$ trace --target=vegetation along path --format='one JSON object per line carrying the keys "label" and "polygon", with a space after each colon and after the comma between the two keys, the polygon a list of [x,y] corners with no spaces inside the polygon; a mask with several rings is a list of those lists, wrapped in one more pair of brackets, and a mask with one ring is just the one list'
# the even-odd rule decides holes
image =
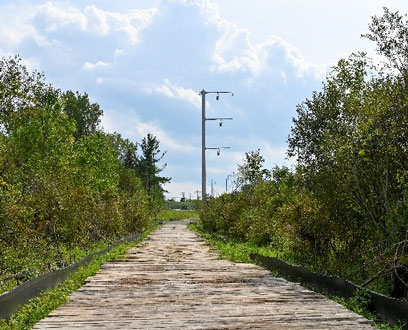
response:
{"label": "vegetation along path", "polygon": [[318,329],[338,328],[343,329],[366,329],[371,328],[370,322],[321,295],[310,291],[297,284],[275,277],[259,266],[222,260],[217,260],[217,256],[202,239],[186,228],[187,221],[167,222],[161,229],[152,234],[141,246],[129,250],[125,258],[105,264],[98,274],[88,279],[87,283],[70,297],[70,302],[54,311],[45,319],[36,324],[35,329],[57,328],[62,329],[78,328],[85,329],[97,328],[102,329],[160,328],[173,329],[226,329],[251,328],[280,329],[284,328],[299,329],[311,328]]}

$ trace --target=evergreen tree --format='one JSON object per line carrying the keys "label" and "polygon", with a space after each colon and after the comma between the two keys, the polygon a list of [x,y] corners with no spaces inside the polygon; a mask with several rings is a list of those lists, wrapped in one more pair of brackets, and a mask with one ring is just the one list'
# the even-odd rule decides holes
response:
{"label": "evergreen tree", "polygon": [[167,166],[165,164],[159,168],[158,163],[162,160],[166,153],[167,152],[160,152],[158,139],[153,135],[149,133],[145,138],[143,138],[140,146],[142,154],[137,161],[137,170],[151,202],[154,204],[160,204],[164,198],[163,194],[165,190],[163,189],[162,185],[170,181],[172,178],[162,177],[158,174]]}

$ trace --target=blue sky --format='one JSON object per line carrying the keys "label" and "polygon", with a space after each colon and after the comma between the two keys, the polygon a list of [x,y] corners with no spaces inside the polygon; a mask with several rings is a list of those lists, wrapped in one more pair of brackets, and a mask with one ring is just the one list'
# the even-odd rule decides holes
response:
{"label": "blue sky", "polygon": [[20,54],[28,68],[44,71],[49,82],[62,89],[85,92],[105,110],[102,125],[107,132],[117,131],[134,141],[139,141],[148,133],[154,133],[159,139],[163,150],[167,150],[165,175],[173,178],[168,188],[170,196],[180,196],[181,192],[194,195],[194,190],[201,190],[201,101],[198,93],[202,90],[234,90],[234,97],[224,95],[216,102],[214,96],[208,96],[207,117],[234,117],[220,128],[216,122],[207,122],[207,143],[208,147],[231,146],[218,157],[215,151],[207,150],[207,169],[208,185],[213,178],[218,193],[224,192],[226,176],[236,170],[236,165],[241,162],[245,152],[259,148],[266,159],[267,167],[292,163],[286,159],[286,141],[297,105],[315,90],[319,89],[326,73],[338,60],[354,51],[364,50],[374,57],[373,46],[359,35],[366,32],[371,15],[381,14],[383,6],[408,14],[408,2],[404,0],[308,0],[132,0],[89,0],[53,1],[26,0],[8,1],[0,0],[0,56]]}

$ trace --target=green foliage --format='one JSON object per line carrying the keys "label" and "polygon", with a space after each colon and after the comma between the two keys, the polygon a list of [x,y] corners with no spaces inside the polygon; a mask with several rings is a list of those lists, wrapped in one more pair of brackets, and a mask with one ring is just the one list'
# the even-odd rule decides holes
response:
{"label": "green foliage", "polygon": [[370,296],[368,292],[360,289],[356,292],[354,296],[348,299],[336,297],[334,297],[334,300],[340,303],[345,306],[349,309],[363,316],[368,319],[374,319],[375,317],[369,310],[370,300]]}
{"label": "green foliage", "polygon": [[76,149],[77,157],[76,161],[78,169],[76,173],[76,183],[81,186],[86,186],[98,192],[103,192],[111,188],[117,187],[119,183],[119,171],[120,165],[117,159],[117,152],[111,138],[103,132],[97,132],[96,133],[85,135],[80,138],[76,144]]}
{"label": "green foliage", "polygon": [[238,171],[237,186],[242,188],[246,187],[250,187],[256,184],[269,177],[270,175],[269,171],[263,168],[263,164],[265,160],[261,154],[259,148],[258,150],[245,153],[245,157],[243,165],[238,165]]}
{"label": "green foliage", "polygon": [[147,192],[149,199],[152,208],[158,210],[163,206],[164,198],[162,185],[170,181],[170,178],[162,177],[158,175],[165,167],[166,163],[161,167],[158,166],[158,162],[162,160],[166,152],[161,153],[159,146],[159,142],[155,136],[149,133],[145,138],[142,139],[141,147],[142,155],[137,161],[136,167],[143,184]]}
{"label": "green foliage", "polygon": [[398,330],[403,329],[403,326],[393,326],[387,323],[384,323],[379,320],[376,315],[372,313],[369,309],[370,301],[370,297],[369,293],[365,290],[359,289],[353,297],[347,299],[339,297],[330,297],[335,301],[343,305],[350,310],[356,313],[365,317],[366,318],[374,321],[374,324],[377,329],[388,330]]}
{"label": "green foliage", "polygon": [[408,19],[406,15],[400,15],[398,12],[392,13],[388,8],[384,7],[384,13],[382,17],[375,16],[372,18],[372,22],[369,27],[369,33],[362,36],[376,43],[376,48],[378,53],[386,57],[387,60],[386,67],[392,69],[397,69],[403,76],[407,77],[408,49]]}
{"label": "green foliage", "polygon": [[[187,227],[203,237],[218,254],[220,259],[225,259],[237,262],[251,263],[255,262],[249,257],[253,253],[257,253],[266,256],[280,258],[284,257],[280,253],[271,246],[260,246],[247,242],[237,241],[226,235],[221,234],[218,232],[209,232],[204,229],[202,222],[199,220],[192,223]],[[354,312],[363,316],[368,319],[373,320],[376,328],[386,330],[395,330],[402,329],[402,326],[391,326],[390,324],[381,322],[369,309],[370,301],[370,297],[366,290],[358,290],[354,297],[347,299],[339,297],[330,297],[330,298]],[[276,275],[281,276],[277,271]]]}
{"label": "green foliage", "polygon": [[137,149],[137,144],[130,141],[130,140],[122,138],[120,134],[114,132],[111,137],[118,153],[118,158],[121,165],[127,169],[137,169],[138,162]]}
{"label": "green foliage", "polygon": [[197,218],[199,217],[199,213],[193,210],[181,210],[163,209],[159,213],[158,212],[157,219],[165,221],[179,220]]}
{"label": "green foliage", "polygon": [[199,201],[201,200],[195,200],[191,199],[193,200],[186,200],[183,202],[182,200],[181,202],[173,200],[166,200],[164,204],[164,208],[169,209],[188,210],[194,210],[198,209],[201,202]]}
{"label": "green foliage", "polygon": [[197,220],[189,225],[188,228],[195,232],[205,239],[218,254],[220,259],[225,259],[237,262],[251,263],[253,262],[250,257],[250,253],[259,253],[266,256],[278,257],[278,252],[269,247],[260,247],[256,245],[252,244],[248,242],[241,242],[234,240],[227,236],[219,233],[211,233],[205,230],[201,221],[202,220]]}
{"label": "green foliage", "polygon": [[382,18],[374,17],[367,38],[376,42],[378,52],[386,57],[387,65],[374,66],[364,53],[352,54],[349,58],[340,60],[328,76],[321,91],[316,92],[297,107],[297,112],[288,141],[288,155],[297,159],[296,165],[291,171],[285,168],[275,168],[270,175],[263,175],[263,157],[257,152],[247,153],[244,163],[238,167],[243,184],[239,192],[210,200],[201,213],[203,228],[209,232],[222,234],[232,239],[264,246],[271,246],[287,260],[292,260],[298,264],[303,264],[316,271],[334,274],[395,297],[408,299],[408,199],[408,112],[407,73],[408,61],[407,52],[408,18],[385,10]]}
{"label": "green foliage", "polygon": [[[401,184],[401,179],[407,172],[407,153],[401,152],[407,148],[407,132],[408,117],[405,112],[406,94],[399,80],[382,74],[371,77],[367,77],[368,68],[363,55],[340,61],[325,85],[323,92],[316,94],[298,108],[298,117],[295,121],[289,141],[290,153],[298,157],[299,170],[303,176],[303,184],[309,194],[313,195],[327,212],[327,227],[332,229],[333,236],[330,240],[330,246],[336,256],[336,264],[344,263],[345,268],[350,260],[359,268],[361,277],[383,271],[385,276],[398,264],[397,268],[405,267],[406,252],[394,249],[395,244],[406,244],[407,218],[405,198],[407,190],[405,185]],[[407,295],[405,290],[392,290],[394,296]],[[400,278],[408,277],[407,272]],[[399,285],[396,278],[395,288]]]}
{"label": "green foliage", "polygon": [[37,107],[43,107],[53,103],[58,93],[53,87],[45,83],[43,74],[38,72],[29,73],[24,65],[21,64],[21,59],[18,55],[14,57],[0,59],[0,126],[5,133],[13,130],[15,115],[24,111],[28,108]]}
{"label": "green foliage", "polygon": [[66,91],[62,96],[63,107],[62,110],[69,118],[74,120],[76,129],[75,134],[75,138],[78,139],[85,135],[91,134],[96,132],[101,117],[103,112],[100,107],[97,103],[90,103],[88,95],[86,93],[82,95],[76,91],[75,95],[72,91]]}
{"label": "green foliage", "polygon": [[[136,144],[124,139],[118,134],[107,134],[97,128],[102,112],[98,104],[89,102],[88,95],[69,92],[64,93],[45,83],[44,76],[35,72],[30,74],[22,64],[19,57],[0,59],[0,292],[8,290],[27,279],[71,263],[76,259],[117,239],[142,230],[148,226],[152,218],[152,208],[137,168]],[[154,148],[160,144],[154,139]]]}

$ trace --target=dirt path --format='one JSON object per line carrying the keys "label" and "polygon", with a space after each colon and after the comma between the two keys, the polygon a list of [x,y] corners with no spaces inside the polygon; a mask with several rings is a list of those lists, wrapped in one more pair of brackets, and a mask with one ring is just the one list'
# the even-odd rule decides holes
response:
{"label": "dirt path", "polygon": [[70,302],[60,307],[36,325],[34,329],[125,329],[303,329],[309,328],[318,329],[371,329],[370,322],[337,304],[296,284],[274,276],[259,266],[219,260],[204,241],[186,228],[187,221],[168,222],[138,247],[129,250],[125,258],[104,264],[99,273],[88,279],[86,284],[70,296]]}

